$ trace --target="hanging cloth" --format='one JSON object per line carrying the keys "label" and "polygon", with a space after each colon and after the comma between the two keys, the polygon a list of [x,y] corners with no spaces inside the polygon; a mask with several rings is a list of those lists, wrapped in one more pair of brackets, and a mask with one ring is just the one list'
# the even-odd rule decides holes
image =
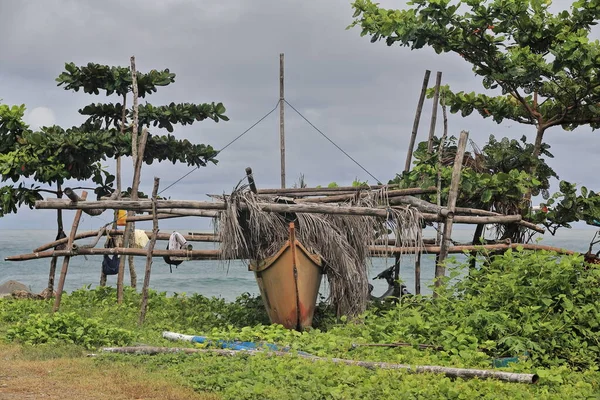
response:
{"label": "hanging cloth", "polygon": [[134,245],[131,247],[141,248],[145,248],[149,240],[144,230],[136,229],[135,228],[134,235]]}
{"label": "hanging cloth", "polygon": [[[180,250],[187,247],[187,242],[185,238],[181,234],[177,232],[173,232],[170,236],[169,241],[166,248],[168,250]],[[172,266],[175,265],[176,267],[181,264],[184,260],[177,260],[173,259],[169,256],[164,256],[163,258],[166,263],[169,264],[171,272],[172,274]]]}
{"label": "hanging cloth", "polygon": [[[105,275],[114,275],[118,274],[119,270],[120,262],[120,257],[117,255],[113,255],[112,258],[108,255],[104,255],[102,265],[102,270]],[[114,242],[113,238],[109,238],[106,243],[105,248],[114,247]]]}

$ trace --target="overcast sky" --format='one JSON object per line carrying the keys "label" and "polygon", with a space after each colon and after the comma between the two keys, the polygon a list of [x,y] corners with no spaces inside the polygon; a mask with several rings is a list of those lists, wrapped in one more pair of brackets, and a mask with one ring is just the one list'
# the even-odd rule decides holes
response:
{"label": "overcast sky", "polygon": [[[352,21],[351,0],[210,1],[178,0],[143,0],[118,1],[56,0],[34,1],[0,1],[0,100],[6,104],[27,104],[26,120],[33,128],[54,124],[69,127],[84,122],[77,110],[88,103],[115,101],[119,99],[65,91],[54,82],[67,61],[80,65],[90,62],[126,66],[134,54],[139,71],[168,68],[178,75],[174,84],[143,100],[162,105],[171,102],[224,102],[230,122],[207,121],[174,131],[177,136],[221,148],[272,109],[279,98],[279,53],[285,53],[285,98],[380,181],[387,181],[403,168],[417,102],[425,69],[432,70],[430,85],[434,84],[436,71],[443,71],[443,82],[455,90],[479,90],[480,84],[467,63],[455,55],[437,55],[429,49],[414,51],[397,46],[389,48],[382,42],[371,44],[368,37],[360,37],[360,29],[344,30]],[[204,194],[229,192],[244,175],[244,167],[252,166],[259,188],[280,186],[278,111],[273,114],[220,155],[218,165],[201,168],[163,194],[175,199],[208,199]],[[299,117],[292,109],[285,107],[287,185],[291,186],[302,173],[310,187],[335,181],[344,186],[356,178],[375,184],[374,180]],[[556,158],[548,163],[565,179],[599,190],[600,135],[586,128],[567,133],[555,127],[544,136]],[[465,118],[450,114],[449,132],[457,137],[461,130],[468,130],[471,138],[482,148],[490,134],[518,138],[525,133],[533,141],[534,128],[509,122],[499,125],[475,115]],[[0,218],[0,229],[53,229],[55,211],[21,209],[18,214]],[[160,177],[162,189],[190,170],[187,166],[167,163],[143,167],[141,190],[149,194],[154,176]],[[193,218],[184,223],[171,220],[160,223],[163,228],[205,229],[208,225]],[[82,229],[95,229],[111,219],[107,212],[99,217],[84,217]],[[426,102],[418,137],[419,142],[427,136],[432,102]],[[131,160],[125,160],[124,184],[131,183]],[[381,0],[382,6],[402,8],[405,1]],[[114,172],[112,160],[105,163]],[[73,212],[67,213],[67,228]]]}

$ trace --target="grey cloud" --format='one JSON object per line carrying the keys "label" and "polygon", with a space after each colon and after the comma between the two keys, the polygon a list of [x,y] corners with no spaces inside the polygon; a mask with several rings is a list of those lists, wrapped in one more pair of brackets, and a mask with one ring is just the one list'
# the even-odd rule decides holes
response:
{"label": "grey cloud", "polygon": [[[154,103],[223,101],[231,121],[217,124],[207,121],[177,130],[176,136],[221,148],[274,107],[279,97],[279,52],[285,52],[286,99],[375,176],[385,182],[402,170],[424,70],[431,69],[431,86],[437,70],[443,70],[443,82],[456,90],[481,90],[480,82],[460,58],[452,55],[437,55],[429,49],[414,51],[397,46],[389,48],[382,43],[370,44],[368,38],[361,38],[359,29],[344,30],[353,18],[349,0],[321,1],[284,0],[276,2],[263,0],[247,1],[235,0],[216,2],[184,0],[154,1],[92,1],[47,0],[47,1],[0,2],[0,35],[11,38],[0,45],[0,98],[4,103],[51,108],[59,125],[70,126],[83,122],[76,110],[91,102],[120,101],[116,98],[66,92],[54,82],[66,61],[128,65],[130,56],[135,55],[139,70],[169,68],[178,75],[175,84],[146,99]],[[219,156],[219,164],[199,169],[164,193],[172,198],[207,199],[203,194],[228,192],[244,175],[244,167],[252,166],[260,187],[279,187],[278,115],[277,111]],[[286,105],[287,184],[291,185],[302,172],[311,186],[333,181],[347,185],[355,178],[374,181]],[[565,132],[558,129],[546,134],[556,156],[550,163],[563,178],[599,185],[594,171],[599,166],[590,152],[599,150],[597,134],[587,131]],[[518,138],[525,133],[533,141],[534,128],[507,122],[500,125],[476,115],[465,118],[449,115],[449,131],[455,136],[464,128],[480,147],[491,134]],[[162,163],[144,167],[141,190],[150,193],[153,176],[160,176],[163,189],[190,170],[187,166]],[[0,220],[0,227],[31,225],[44,221],[44,226],[52,226],[53,213],[48,211],[24,212]],[[424,140],[428,131],[432,103],[426,102],[417,140]],[[128,159],[123,182],[129,186],[131,178],[131,163]],[[380,2],[387,7],[402,7],[403,3],[388,0]],[[572,162],[573,154],[591,155],[577,163]],[[442,130],[441,111],[438,116],[437,134]],[[114,161],[106,161],[107,165],[114,170]]]}

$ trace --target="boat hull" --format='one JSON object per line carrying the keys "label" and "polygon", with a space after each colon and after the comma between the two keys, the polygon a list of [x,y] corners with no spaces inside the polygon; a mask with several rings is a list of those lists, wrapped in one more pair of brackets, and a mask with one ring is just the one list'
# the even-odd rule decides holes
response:
{"label": "boat hull", "polygon": [[311,253],[291,235],[290,239],[285,244],[275,255],[263,261],[250,264],[249,269],[254,272],[266,310],[272,323],[280,324],[289,329],[303,330],[312,324],[318,293],[322,279],[322,261],[320,257]]}

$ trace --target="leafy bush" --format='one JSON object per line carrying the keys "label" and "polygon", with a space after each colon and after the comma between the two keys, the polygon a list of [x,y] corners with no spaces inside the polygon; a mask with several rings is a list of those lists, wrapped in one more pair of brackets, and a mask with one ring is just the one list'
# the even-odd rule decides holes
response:
{"label": "leafy bush", "polygon": [[[260,298],[244,294],[234,302],[197,295],[174,295],[150,291],[149,307],[144,327],[137,327],[141,295],[126,287],[123,304],[117,304],[115,288],[82,289],[63,296],[62,314],[49,315],[49,302],[26,300],[0,300],[0,318],[9,328],[8,338],[34,343],[39,341],[76,343],[88,347],[129,343],[133,337],[147,345],[189,347],[196,345],[186,342],[168,342],[160,336],[163,330],[202,335],[217,340],[237,340],[272,343],[318,356],[419,365],[435,365],[491,369],[495,358],[519,356],[519,362],[509,364],[508,371],[538,373],[541,382],[535,386],[508,384],[492,380],[453,380],[437,375],[415,375],[400,371],[373,370],[289,357],[222,357],[210,354],[145,356],[107,355],[97,362],[124,361],[142,364],[145,368],[178,377],[197,390],[219,392],[226,398],[246,399],[261,398],[432,398],[593,398],[600,390],[599,359],[600,269],[584,264],[582,256],[560,256],[555,253],[514,250],[501,255],[489,255],[478,260],[478,267],[466,273],[469,262],[453,266],[437,299],[425,296],[404,296],[399,304],[373,304],[363,316],[354,320],[338,319],[323,304],[316,310],[316,328],[301,333],[269,323]],[[361,344],[408,342],[410,347],[375,347]],[[432,344],[443,349],[421,349],[416,344]],[[121,336],[114,333],[129,329]]]}
{"label": "leafy bush", "polygon": [[88,349],[104,346],[116,345],[121,346],[130,344],[134,336],[131,332],[121,328],[108,327],[95,319],[85,319],[72,312],[71,313],[39,314],[31,315],[25,322],[19,322],[15,327],[8,329],[7,336],[8,340],[14,340],[30,344],[51,343],[58,341],[80,345]]}

